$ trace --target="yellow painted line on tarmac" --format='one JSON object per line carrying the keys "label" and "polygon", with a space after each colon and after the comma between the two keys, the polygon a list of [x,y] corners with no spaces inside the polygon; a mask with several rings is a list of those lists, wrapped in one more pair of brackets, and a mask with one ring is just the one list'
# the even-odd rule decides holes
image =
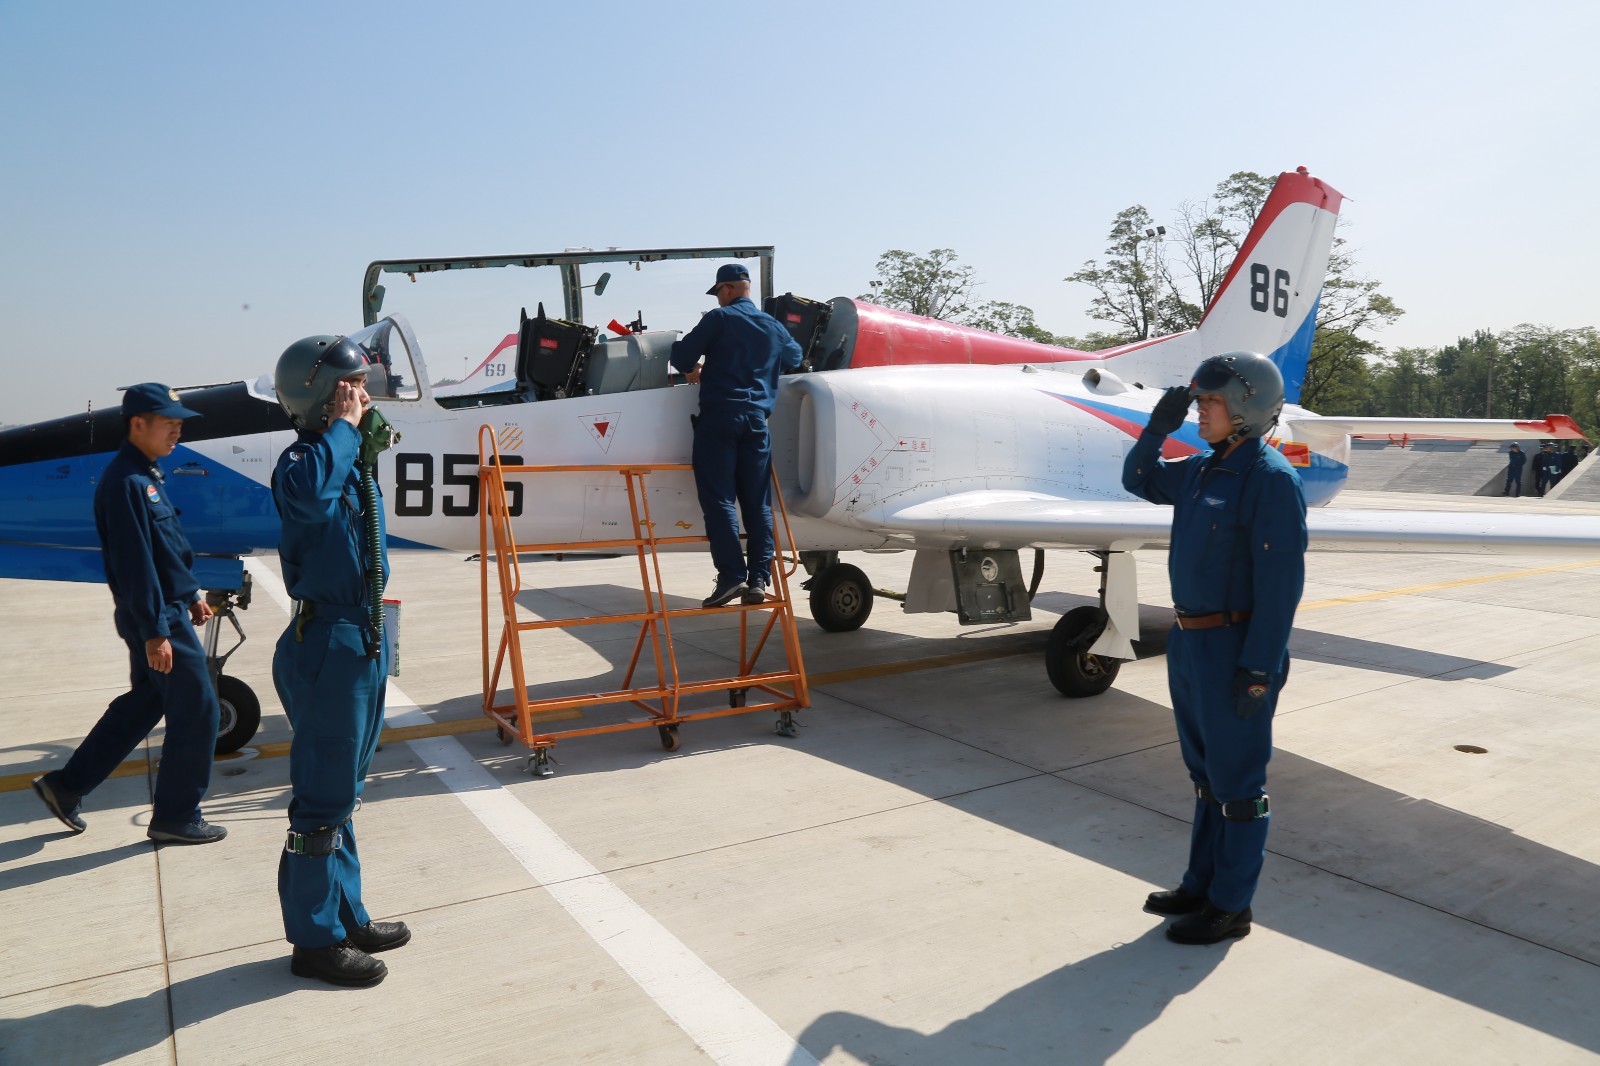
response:
{"label": "yellow painted line on tarmac", "polygon": [[1388,590],[1382,590],[1301,603],[1298,610],[1303,611],[1336,606],[1370,602],[1410,595],[1416,595],[1456,588],[1600,566],[1600,559],[1580,562],[1437,582]]}
{"label": "yellow painted line on tarmac", "polygon": [[[398,743],[412,740],[493,730],[496,724],[485,717],[385,728],[380,735],[380,744]],[[249,746],[240,752],[217,757],[213,765],[224,765],[232,761],[283,757],[289,754],[290,742],[280,741]],[[148,758],[135,758],[122,763],[112,771],[108,778],[120,778],[143,775],[149,771]],[[0,776],[0,795],[30,787],[38,772]],[[539,715],[537,721],[554,721],[582,717],[574,711]]]}
{"label": "yellow painted line on tarmac", "polygon": [[[933,669],[988,661],[1032,653],[1032,648],[1008,647],[994,650],[979,650],[810,674],[807,682],[812,688]],[[1458,579],[1303,602],[1299,611],[1362,603],[1527,577],[1600,566],[1600,559]],[[490,731],[496,724],[485,717],[389,728],[382,732],[379,743],[397,743],[409,740]],[[0,794],[27,789],[37,772],[0,776]],[[148,760],[140,757],[121,764],[108,776],[122,778],[149,773]],[[254,758],[274,758],[288,755],[289,742],[273,742],[253,746]],[[540,720],[565,720],[582,716],[576,712],[542,716]],[[218,764],[246,757],[242,753],[218,758]]]}
{"label": "yellow painted line on tarmac", "polygon": [[1032,648],[1008,647],[1001,649],[955,653],[925,658],[810,674],[807,681],[811,687],[829,685],[957,665],[967,664],[1032,653]]}

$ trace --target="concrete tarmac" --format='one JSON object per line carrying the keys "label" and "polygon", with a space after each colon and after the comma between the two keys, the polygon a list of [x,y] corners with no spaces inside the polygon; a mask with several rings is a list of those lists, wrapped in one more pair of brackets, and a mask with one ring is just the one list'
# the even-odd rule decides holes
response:
{"label": "concrete tarmac", "polygon": [[[1075,702],[1055,694],[1041,658],[1054,618],[1094,596],[1090,556],[1055,552],[1028,624],[961,628],[949,616],[905,615],[884,597],[861,632],[826,634],[796,605],[814,699],[796,738],[775,735],[770,711],[684,724],[671,754],[652,728],[561,741],[554,777],[530,777],[521,746],[501,746],[482,713],[478,569],[454,554],[398,552],[390,592],[404,601],[401,672],[391,691],[390,725],[358,816],[368,908],[411,924],[413,942],[385,955],[390,977],[372,990],[340,990],[291,976],[274,885],[288,797],[287,727],[270,680],[271,649],[288,616],[274,589],[276,559],[261,560],[246,642],[227,667],[262,698],[264,725],[247,753],[217,763],[205,812],[230,832],[217,846],[155,848],[144,836],[160,732],[83,805],[89,832],[70,836],[27,788],[29,778],[60,764],[126,682],[126,652],[114,632],[103,587],[0,581],[7,669],[0,683],[0,1063],[105,1063],[898,1063],[1564,1063],[1600,1061],[1600,795],[1592,788],[1600,741],[1593,647],[1600,632],[1600,558],[1312,555],[1271,767],[1272,833],[1251,936],[1213,948],[1172,945],[1141,900],[1182,873],[1192,806],[1165,691],[1166,555],[1139,556],[1144,641],[1107,695]],[[638,566],[626,558],[528,563],[523,616],[626,611],[638,603]],[[540,695],[615,687],[634,644],[627,626],[539,633],[525,655]],[[724,676],[737,652],[737,623],[725,614],[675,626],[679,661],[691,675]],[[1516,509],[1522,501],[1347,492],[1340,507]],[[666,557],[667,591],[687,606],[711,585],[703,555]],[[910,555],[854,555],[880,588],[903,588]],[[623,720],[623,711],[593,709],[549,729]],[[1540,512],[1600,513],[1600,506],[1559,503]]]}

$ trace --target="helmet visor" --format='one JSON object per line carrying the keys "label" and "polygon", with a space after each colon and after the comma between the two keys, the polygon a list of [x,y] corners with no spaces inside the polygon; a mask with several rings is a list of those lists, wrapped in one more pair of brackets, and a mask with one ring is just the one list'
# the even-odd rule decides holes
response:
{"label": "helmet visor", "polygon": [[1247,395],[1254,392],[1253,386],[1230,364],[1220,359],[1210,359],[1200,365],[1191,384],[1191,392],[1195,394],[1213,394],[1222,392],[1231,380],[1236,379],[1244,385]]}

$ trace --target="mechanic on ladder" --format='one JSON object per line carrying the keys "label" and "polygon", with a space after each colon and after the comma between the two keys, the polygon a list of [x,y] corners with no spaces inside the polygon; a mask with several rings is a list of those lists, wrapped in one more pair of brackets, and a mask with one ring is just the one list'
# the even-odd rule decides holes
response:
{"label": "mechanic on ladder", "polygon": [[382,640],[382,590],[388,575],[383,516],[373,470],[377,452],[387,445],[386,425],[370,402],[364,382],[369,371],[380,373],[360,346],[343,337],[319,336],[297,341],[281,355],[273,375],[277,398],[300,434],[281,455],[273,475],[273,498],[283,525],[279,550],[285,586],[299,606],[277,645],[273,665],[274,683],[294,731],[290,754],[290,830],[279,865],[278,884],[286,937],[293,946],[291,972],[337,985],[363,987],[380,983],[388,968],[371,954],[403,946],[411,937],[405,923],[371,921],[362,901],[360,864],[352,821],[383,724],[388,652]]}
{"label": "mechanic on ladder", "polygon": [[[765,601],[775,546],[770,502],[771,452],[768,418],[774,406],[779,372],[799,368],[804,354],[784,326],[748,299],[751,286],[748,270],[740,264],[721,265],[707,294],[717,296],[719,307],[706,313],[695,327],[673,345],[669,361],[691,383],[700,384],[699,413],[695,423],[692,459],[698,494],[717,578],[712,594],[703,601],[704,608],[723,606],[739,596],[748,605]],[[748,537],[745,553],[740,550],[738,530],[741,512]]]}
{"label": "mechanic on ladder", "polygon": [[[1252,352],[1234,352],[1202,361],[1189,386],[1166,389],[1125,461],[1122,481],[1127,490],[1153,503],[1174,505],[1168,569],[1177,618],[1167,645],[1169,683],[1181,753],[1195,788],[1196,802],[1188,867],[1177,889],[1149,894],[1145,909],[1178,917],[1165,934],[1180,944],[1208,944],[1250,933],[1252,899],[1262,870],[1269,818],[1266,776],[1275,704],[1289,671],[1288,640],[1303,586],[1307,534],[1301,479],[1281,453],[1262,439],[1277,422],[1285,398],[1281,373],[1271,360]],[[1198,432],[1212,450],[1170,461],[1159,458],[1165,438],[1183,426],[1189,404],[1198,399]]]}

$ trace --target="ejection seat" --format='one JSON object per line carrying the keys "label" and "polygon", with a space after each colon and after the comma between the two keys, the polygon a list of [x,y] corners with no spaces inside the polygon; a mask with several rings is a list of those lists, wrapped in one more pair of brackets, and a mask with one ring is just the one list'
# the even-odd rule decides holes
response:
{"label": "ejection seat", "polygon": [[596,328],[547,317],[541,302],[535,317],[529,318],[523,308],[520,313],[516,369],[519,391],[525,398],[540,400],[557,399],[579,394],[586,389],[585,372],[589,353],[595,342]]}

